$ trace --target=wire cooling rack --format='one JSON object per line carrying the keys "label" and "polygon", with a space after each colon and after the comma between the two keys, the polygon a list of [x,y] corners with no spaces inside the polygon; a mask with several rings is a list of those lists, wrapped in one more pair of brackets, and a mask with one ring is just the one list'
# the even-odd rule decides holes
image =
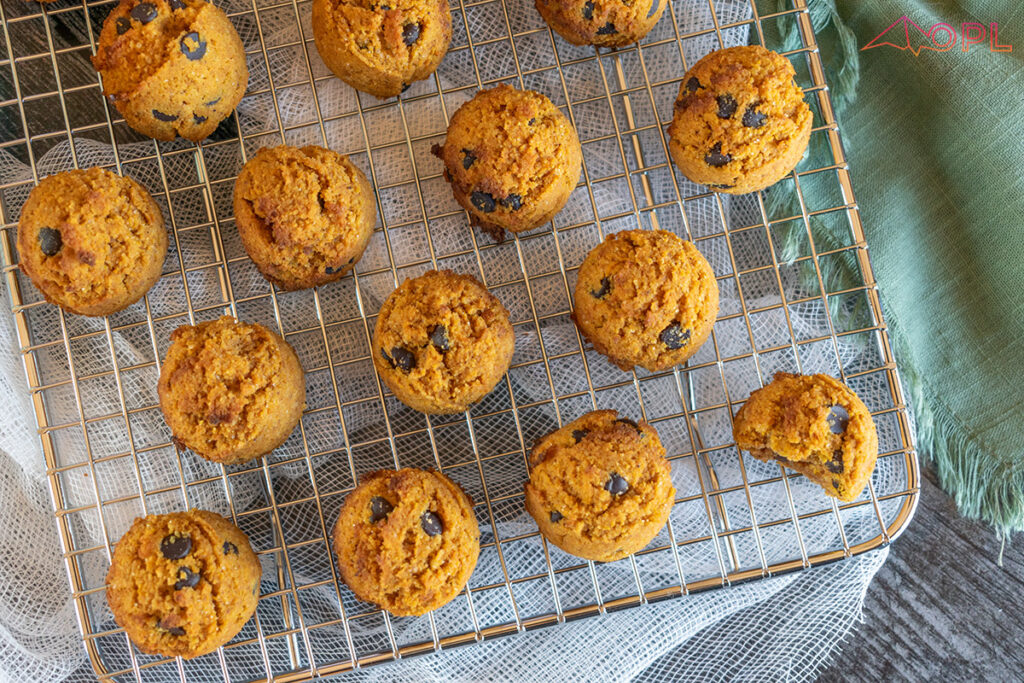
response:
{"label": "wire cooling rack", "polygon": [[[326,72],[312,43],[309,0],[231,0],[221,3],[244,37],[252,78],[240,109],[204,144],[152,142],[133,133],[105,102],[88,58],[112,1],[0,2],[4,30],[0,69],[0,250],[50,481],[60,539],[86,650],[98,675],[114,680],[300,680],[827,563],[883,546],[903,531],[917,504],[918,466],[844,153],[805,0],[677,0],[641,44],[610,51],[570,46],[549,31],[527,0],[458,0],[452,5],[455,38],[438,73],[387,102],[356,93]],[[226,648],[189,662],[144,655],[133,649],[105,605],[104,577],[113,545],[135,515],[195,506],[223,512],[251,536],[264,568],[258,614]],[[19,208],[38,179],[55,171],[101,164],[141,180],[163,207],[173,236],[163,278],[143,302],[104,320],[71,317],[45,302],[16,268],[15,235]],[[612,564],[584,563],[543,542],[522,507],[527,453],[534,439],[593,408],[612,408],[652,422],[667,448],[678,496],[667,528],[640,554]],[[438,466],[473,495],[482,532],[482,557],[467,589],[448,606],[421,618],[394,618],[359,600],[339,581],[330,553],[329,534],[342,499],[366,471],[396,466]],[[306,371],[309,400],[300,427],[283,447],[254,463],[225,469],[173,448],[154,395],[160,360],[174,327],[228,313],[277,328],[297,349]],[[810,153],[793,174],[767,192],[737,198],[712,193],[677,174],[668,160],[665,131],[682,74],[695,60],[717,46],[760,41],[790,58],[815,116]],[[378,230],[354,274],[314,292],[273,291],[248,262],[232,224],[231,191],[240,166],[261,145],[324,144],[349,155],[371,176],[379,202]],[[541,90],[566,112],[578,130],[585,151],[583,180],[554,224],[498,244],[469,227],[429,152],[456,107],[482,87],[500,82]],[[715,269],[723,301],[712,339],[683,367],[660,373],[621,373],[581,341],[569,317],[574,276],[586,253],[609,232],[634,227],[669,229],[694,241]],[[373,374],[369,344],[374,315],[396,283],[434,266],[476,274],[507,305],[516,324],[517,350],[509,375],[490,396],[463,416],[426,417],[399,404]],[[731,440],[731,417],[745,398],[778,370],[833,373],[857,391],[871,409],[881,439],[878,465],[866,492],[853,503],[838,503],[797,475],[738,452]]]}

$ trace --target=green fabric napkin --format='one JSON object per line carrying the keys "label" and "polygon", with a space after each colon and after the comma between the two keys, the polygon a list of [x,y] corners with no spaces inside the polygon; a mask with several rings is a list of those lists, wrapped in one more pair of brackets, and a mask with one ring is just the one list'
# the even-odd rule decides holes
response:
{"label": "green fabric napkin", "polygon": [[[900,371],[917,421],[919,452],[933,460],[942,486],[952,495],[962,515],[991,522],[1003,536],[1024,526],[1024,179],[1024,3],[1006,0],[808,0],[839,115],[856,192]],[[919,55],[889,46],[860,50],[904,15],[928,32],[939,21],[954,29],[960,42],[947,51],[922,50]],[[1013,52],[993,52],[989,40],[963,51],[962,23],[998,24],[998,45],[1013,45]],[[909,23],[912,46],[929,42]],[[902,25],[881,40],[903,43]],[[952,40],[948,31],[941,29],[933,35],[939,46]],[[798,35],[784,36],[797,47]]]}

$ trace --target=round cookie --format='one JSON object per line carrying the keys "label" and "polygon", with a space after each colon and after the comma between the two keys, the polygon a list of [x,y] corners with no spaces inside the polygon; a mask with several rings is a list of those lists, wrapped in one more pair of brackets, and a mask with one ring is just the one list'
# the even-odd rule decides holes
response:
{"label": "round cookie", "polygon": [[407,468],[396,471],[387,470],[371,473],[346,497],[333,532],[334,547],[342,579],[361,600],[374,603],[397,616],[418,616],[447,604],[464,588],[475,566],[479,553],[479,530],[471,501],[461,488],[440,472]]}
{"label": "round cookie", "polygon": [[580,143],[570,122],[547,97],[537,92],[518,90],[504,84],[480,92],[456,111],[449,124],[444,145],[435,145],[433,151],[445,164],[444,176],[451,184],[455,199],[468,211],[473,222],[500,239],[505,229],[515,232],[529,230],[548,222],[562,209],[579,180],[582,158]]}
{"label": "round cookie", "polygon": [[343,278],[360,258],[372,234],[376,221],[376,206],[373,191],[363,172],[344,155],[316,146],[301,147],[279,146],[260,149],[244,166],[235,184],[233,202],[237,227],[247,253],[267,280],[283,289],[292,290],[312,287]]}
{"label": "round cookie", "polygon": [[860,495],[873,471],[878,453],[877,433],[871,416],[865,405],[853,391],[832,377],[823,374],[801,375],[778,372],[770,384],[752,393],[734,418],[733,433],[738,448],[749,451],[753,457],[766,462],[775,460],[800,473],[821,486],[828,495],[844,501],[852,501]]}
{"label": "round cookie", "polygon": [[170,657],[179,656],[188,659],[212,652],[235,636],[256,610],[261,572],[260,563],[244,533],[223,517],[208,511],[195,509],[188,512],[138,517],[115,547],[107,578],[107,599],[116,622],[142,652]]}
{"label": "round cookie", "polygon": [[414,82],[426,78],[433,73],[447,52],[452,37],[451,14],[447,0],[313,0],[312,13],[313,34],[318,52],[326,65],[336,76],[354,88],[381,98],[397,96]]}
{"label": "round cookie", "polygon": [[566,40],[575,45],[593,45],[603,47],[618,47],[637,42],[647,34],[659,20],[667,4],[666,0],[635,0],[628,2],[621,0],[535,0],[535,7],[550,27]]}
{"label": "round cookie", "polygon": [[159,140],[172,140],[177,135],[197,142],[209,136],[235,108],[246,90],[248,73],[243,45],[230,20],[219,8],[202,0],[121,0],[104,21],[93,62],[103,79],[103,92],[134,130]]}
{"label": "round cookie", "polygon": [[418,277],[405,280],[387,299],[378,314],[373,336],[373,361],[378,374],[399,400],[418,411],[431,414],[460,413],[492,391],[509,367],[514,349],[514,334],[507,309],[473,277],[446,271],[429,271]]}
{"label": "round cookie", "polygon": [[168,242],[161,211],[147,191],[133,180],[99,168],[62,172],[43,179],[31,192],[22,209],[19,221],[17,244],[21,268],[47,300],[70,312],[87,316],[104,316],[123,309],[140,299],[160,278]]}
{"label": "round cookie", "polygon": [[188,448],[208,460],[225,464],[241,463],[271,452],[285,441],[299,421],[305,400],[304,373],[291,346],[279,336],[260,325],[240,322],[226,316],[194,326],[181,326],[171,334],[171,343],[161,368],[158,389],[161,410],[179,448]]}
{"label": "round cookie", "polygon": [[732,47],[712,52],[697,62],[684,76],[676,102],[673,119],[668,129],[671,157],[687,179],[732,194],[743,194],[763,189],[778,181],[791,171],[801,159],[808,145],[812,124],[812,115],[800,88],[794,81],[795,71],[788,59],[757,45]]}
{"label": "round cookie", "polygon": [[644,548],[665,525],[674,501],[675,491],[670,479],[670,467],[656,431],[646,422],[637,423],[610,409],[589,413],[540,439],[529,454],[530,478],[525,485],[525,505],[545,538],[566,552],[585,559],[607,562],[623,558]]}
{"label": "round cookie", "polygon": [[609,234],[602,243],[589,252],[579,271],[574,296],[574,319],[583,336],[601,353],[624,371],[639,366],[651,371],[663,370],[682,363],[696,352],[709,336],[718,311],[718,287],[711,267],[693,244],[665,231],[631,230]]}

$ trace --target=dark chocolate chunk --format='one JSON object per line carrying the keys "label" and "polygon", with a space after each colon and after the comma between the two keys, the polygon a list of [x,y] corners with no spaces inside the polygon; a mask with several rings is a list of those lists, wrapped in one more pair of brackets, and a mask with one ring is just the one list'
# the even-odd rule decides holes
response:
{"label": "dark chocolate chunk", "polygon": [[589,430],[572,430],[572,436],[576,443],[579,443],[589,432]]}
{"label": "dark chocolate chunk", "polygon": [[627,425],[631,427],[639,433],[643,433],[641,428],[636,422],[629,418],[619,418],[614,421],[617,423],[622,423]]}
{"label": "dark chocolate chunk", "polygon": [[494,211],[496,207],[496,202],[494,198],[491,194],[479,191],[474,191],[471,196],[471,203],[476,209],[484,213],[490,213]]}
{"label": "dark chocolate chunk", "polygon": [[385,4],[381,4],[379,8],[383,11],[389,11],[393,8],[389,5]]}
{"label": "dark chocolate chunk", "polygon": [[764,125],[767,118],[766,114],[756,111],[753,105],[751,105],[746,108],[742,118],[742,123],[745,127],[754,128],[758,128]]}
{"label": "dark chocolate chunk", "polygon": [[207,117],[196,114],[193,114],[193,118],[196,125],[199,125],[207,121]]}
{"label": "dark chocolate chunk", "polygon": [[738,106],[738,104],[734,97],[728,94],[725,94],[717,96],[718,114],[719,118],[727,119],[731,117],[735,112]]}
{"label": "dark chocolate chunk", "polygon": [[370,502],[370,522],[375,523],[386,518],[394,508],[384,497],[374,496]]}
{"label": "dark chocolate chunk", "polygon": [[201,572],[194,572],[189,568],[184,566],[179,568],[177,574],[179,579],[174,585],[174,590],[181,590],[185,588],[193,588],[199,583],[201,576]]}
{"label": "dark chocolate chunk", "polygon": [[158,12],[157,8],[154,4],[147,2],[142,2],[131,9],[130,13],[131,17],[143,24],[149,23],[158,16]]}
{"label": "dark chocolate chunk", "polygon": [[443,527],[440,518],[434,513],[430,511],[425,511],[421,517],[421,526],[424,532],[429,536],[435,536],[440,535],[443,531]]}
{"label": "dark chocolate chunk", "polygon": [[511,192],[509,195],[500,201],[501,205],[512,211],[516,211],[520,209],[522,205],[522,196]]}
{"label": "dark chocolate chunk", "polygon": [[198,32],[192,31],[185,34],[180,41],[180,50],[189,60],[194,61],[202,59],[207,50],[207,45],[206,41],[201,40]]}
{"label": "dark chocolate chunk", "polygon": [[610,279],[606,277],[603,277],[600,282],[601,286],[599,290],[591,290],[591,296],[598,299],[603,299],[610,292],[611,286]]}
{"label": "dark chocolate chunk", "polygon": [[115,22],[116,30],[117,35],[122,35],[129,31],[131,27],[131,21],[126,17],[118,17]]}
{"label": "dark chocolate chunk", "polygon": [[687,93],[691,94],[695,92],[702,87],[699,81],[696,77],[692,77],[688,79],[685,86]]}
{"label": "dark chocolate chunk", "polygon": [[840,482],[836,479],[832,479],[831,481],[833,488],[837,490],[838,491],[840,487]]}
{"label": "dark chocolate chunk", "polygon": [[189,535],[180,536],[175,534],[170,534],[162,539],[160,546],[161,553],[166,559],[173,560],[183,559],[189,555],[192,547],[192,541]]}
{"label": "dark chocolate chunk", "polygon": [[582,15],[584,19],[589,20],[593,20],[593,14],[595,7],[594,3],[590,0],[587,0],[583,6],[582,11]]}
{"label": "dark chocolate chunk", "polygon": [[612,472],[608,481],[605,485],[604,488],[614,496],[626,493],[629,489],[629,485],[627,481],[617,473]]}
{"label": "dark chocolate chunk", "polygon": [[152,113],[155,119],[165,122],[172,122],[177,120],[177,116],[170,114],[166,114],[153,108]]}
{"label": "dark chocolate chunk", "polygon": [[203,103],[207,106],[213,106],[217,104],[221,100],[221,96],[216,98],[210,101]]}
{"label": "dark chocolate chunk", "polygon": [[222,548],[224,555],[238,555],[238,549],[236,545],[228,541],[224,541]]}
{"label": "dark chocolate chunk", "polygon": [[37,238],[41,251],[47,256],[54,256],[61,250],[63,245],[61,231],[47,227],[41,227],[37,234]]}
{"label": "dark chocolate chunk", "polygon": [[831,433],[836,434],[840,434],[846,431],[848,425],[850,420],[850,416],[847,410],[842,405],[832,405],[827,416],[827,420]]}
{"label": "dark chocolate chunk", "polygon": [[182,0],[169,0],[168,4],[173,11],[184,9],[186,8],[186,3]]}
{"label": "dark chocolate chunk", "polygon": [[342,270],[344,266],[325,266],[325,274],[331,275],[336,273]]}
{"label": "dark chocolate chunk", "polygon": [[449,334],[445,325],[435,325],[429,334],[430,342],[440,351],[444,352],[449,350],[450,346]]}
{"label": "dark chocolate chunk", "polygon": [[421,27],[419,23],[411,22],[404,25],[402,30],[403,42],[408,46],[412,46],[419,39],[421,31]]}
{"label": "dark chocolate chunk", "polygon": [[659,340],[670,350],[674,350],[682,348],[687,345],[692,332],[688,329],[684,331],[678,321],[674,321],[662,331],[659,336]]}
{"label": "dark chocolate chunk", "polygon": [[411,83],[403,83],[402,86],[400,93],[404,93],[405,92],[411,87]]}
{"label": "dark chocolate chunk", "polygon": [[462,163],[464,169],[467,170],[470,168],[477,159],[477,158],[470,149],[461,149],[464,156]]}
{"label": "dark chocolate chunk", "polygon": [[713,184],[708,184],[708,187],[719,189],[731,189],[736,186],[732,184],[715,184],[711,183]]}
{"label": "dark chocolate chunk", "polygon": [[530,119],[529,118],[528,124],[529,126],[533,126],[535,124],[536,120],[536,118],[534,117]]}
{"label": "dark chocolate chunk", "polygon": [[556,511],[550,511],[550,519],[551,523],[556,523],[562,520],[564,516],[560,512]]}
{"label": "dark chocolate chunk", "polygon": [[723,154],[721,149],[722,145],[720,142],[714,145],[704,159],[709,166],[716,167],[720,167],[725,165],[732,161],[732,156],[729,154]]}
{"label": "dark chocolate chunk", "polygon": [[415,367],[416,363],[415,356],[411,352],[404,348],[400,347],[393,347],[391,350],[391,355],[390,359],[392,366],[405,372],[409,372]]}
{"label": "dark chocolate chunk", "polygon": [[842,474],[844,470],[844,467],[841,450],[835,450],[831,460],[825,463],[825,466],[828,471],[834,474]]}
{"label": "dark chocolate chunk", "polygon": [[617,29],[612,22],[608,22],[596,30],[596,35],[611,35],[617,33]]}
{"label": "dark chocolate chunk", "polygon": [[176,636],[184,636],[186,631],[182,628],[177,626],[165,626],[162,620],[157,625],[160,629],[165,631],[170,634]]}

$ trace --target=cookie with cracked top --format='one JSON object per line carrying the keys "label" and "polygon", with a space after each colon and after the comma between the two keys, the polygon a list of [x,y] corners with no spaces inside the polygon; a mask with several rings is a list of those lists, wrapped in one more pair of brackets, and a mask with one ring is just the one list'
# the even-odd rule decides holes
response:
{"label": "cookie with cracked top", "polygon": [[569,42],[576,45],[593,45],[601,47],[620,47],[639,41],[656,25],[668,3],[664,0],[535,0],[536,9],[552,29]]}

